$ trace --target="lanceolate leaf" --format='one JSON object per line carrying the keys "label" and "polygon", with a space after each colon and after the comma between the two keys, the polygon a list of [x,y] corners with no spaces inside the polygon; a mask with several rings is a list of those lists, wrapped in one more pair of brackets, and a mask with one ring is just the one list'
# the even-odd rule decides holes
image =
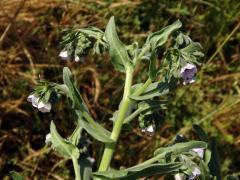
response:
{"label": "lanceolate leaf", "polygon": [[114,18],[112,16],[108,23],[106,28],[105,35],[106,38],[108,43],[109,43],[109,50],[112,62],[116,70],[118,70],[122,72],[124,72],[126,71],[126,67],[132,68],[133,65],[125,47],[123,43],[119,40],[116,30]]}
{"label": "lanceolate leaf", "polygon": [[62,138],[57,131],[56,128],[56,127],[52,120],[50,128],[51,137],[52,147],[56,150],[62,155],[66,157],[71,158],[71,156],[79,154],[79,151],[77,147],[70,143],[72,142],[68,141],[67,140]]}
{"label": "lanceolate leaf", "polygon": [[79,92],[75,86],[74,83],[73,77],[71,72],[66,66],[63,71],[63,76],[64,84],[67,86],[68,90],[67,94],[71,100],[73,105],[73,109],[74,109],[76,113],[79,118],[79,122],[81,127],[85,129],[89,134],[98,140],[102,142],[109,143],[113,142],[110,138],[110,132],[108,131],[99,124],[93,120],[89,113],[88,109],[83,100]]}
{"label": "lanceolate leaf", "polygon": [[[139,101],[151,99],[155,97],[164,95],[168,93],[176,84],[178,80],[172,77],[170,81],[165,80],[161,82],[157,82],[150,84],[146,91],[139,96],[135,96],[131,95],[130,97],[131,99]],[[132,87],[133,91],[143,85],[141,84],[137,84]]]}
{"label": "lanceolate leaf", "polygon": [[160,154],[166,154],[172,152],[175,154],[181,154],[183,152],[187,152],[193,149],[194,148],[207,148],[207,143],[206,143],[202,141],[189,141],[191,142],[182,143],[178,143],[171,146],[158,148],[154,153],[155,157],[156,156]]}
{"label": "lanceolate leaf", "polygon": [[111,143],[115,142],[111,139],[110,138],[110,132],[106,131],[105,130],[103,127],[96,123],[97,124],[91,124],[80,117],[79,117],[78,121],[80,126],[86,130],[90,135],[99,141],[106,143]]}
{"label": "lanceolate leaf", "polygon": [[145,100],[147,101],[143,101],[138,104],[138,107],[142,109],[144,113],[144,111],[151,111],[149,110],[154,111],[156,111],[157,110],[166,108],[166,101],[152,100]]}
{"label": "lanceolate leaf", "polygon": [[151,54],[149,66],[149,78],[150,76],[151,80],[155,80],[158,75],[158,68],[156,67],[157,65],[156,66],[157,55],[155,49]]}
{"label": "lanceolate leaf", "polygon": [[145,177],[162,174],[170,174],[177,173],[181,167],[182,167],[183,163],[179,163],[178,162],[174,163],[162,164],[158,163],[156,164],[144,165],[135,167],[121,170],[117,171],[118,170],[113,170],[102,172],[98,172],[94,173],[95,178],[96,177],[99,177],[103,179],[115,179],[113,180],[119,179],[130,180],[134,180]]}
{"label": "lanceolate leaf", "polygon": [[175,31],[179,29],[182,25],[182,24],[178,19],[177,21],[170,25],[165,27],[159,31],[154,33],[150,34],[147,39],[146,44],[149,44],[150,43],[152,50],[153,50],[158,47],[163,45],[167,41],[170,34]]}
{"label": "lanceolate leaf", "polygon": [[70,68],[64,67],[63,72],[63,79],[64,83],[68,88],[68,95],[71,100],[72,100],[73,106],[74,109],[78,109],[82,111],[87,111],[88,113],[88,109],[81,97],[81,96],[74,84],[74,81],[73,76],[70,70],[68,69]]}

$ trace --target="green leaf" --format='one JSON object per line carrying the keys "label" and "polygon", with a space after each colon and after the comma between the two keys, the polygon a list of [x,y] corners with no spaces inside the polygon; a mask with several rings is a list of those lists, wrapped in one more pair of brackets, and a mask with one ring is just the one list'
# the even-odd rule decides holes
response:
{"label": "green leaf", "polygon": [[199,165],[201,173],[200,180],[207,180],[211,179],[211,175],[208,167],[208,163],[207,165],[204,161],[200,161]]}
{"label": "green leaf", "polygon": [[138,104],[138,108],[140,108],[144,111],[142,112],[147,111],[155,111],[161,109],[166,109],[166,105],[165,107],[167,101],[163,100],[162,101],[158,100],[146,100],[144,101],[143,101]]}
{"label": "green leaf", "polygon": [[68,158],[70,158],[74,155],[75,156],[79,155],[79,151],[78,148],[65,139],[62,138],[59,134],[56,129],[56,127],[53,121],[52,121],[50,126],[50,130],[51,136],[52,147],[56,150],[62,155]]}
{"label": "green leaf", "polygon": [[158,69],[156,66],[157,55],[155,49],[151,54],[149,66],[149,76],[151,80],[155,80],[157,78],[159,70]]}
{"label": "green leaf", "polygon": [[177,21],[170,25],[165,27],[159,31],[154,33],[150,34],[147,39],[146,44],[149,44],[150,43],[152,50],[156,49],[157,47],[161,46],[165,43],[166,43],[167,40],[170,34],[179,29],[182,25],[182,24],[178,19]]}
{"label": "green leaf", "polygon": [[126,169],[118,170],[112,170],[101,172],[95,172],[94,175],[95,177],[99,177],[103,179],[115,179],[134,180],[145,177],[162,174],[173,174],[178,172],[181,167],[182,167],[183,163],[181,163],[175,162],[177,163],[159,164],[161,163],[146,165],[138,166]]}
{"label": "green leaf", "polygon": [[13,179],[14,180],[24,180],[23,176],[21,176],[18,172],[12,171],[11,170],[10,174]]}
{"label": "green leaf", "polygon": [[68,138],[70,142],[74,145],[78,147],[78,146],[80,142],[82,130],[83,128],[78,124],[80,123],[78,123],[74,131],[69,138]]}
{"label": "green leaf", "polygon": [[90,123],[86,121],[80,117],[78,119],[79,125],[85,129],[90,135],[96,139],[101,142],[108,143],[112,143],[115,142],[111,139],[110,138],[110,132],[103,128],[103,127],[96,123]]}
{"label": "green leaf", "polygon": [[[139,96],[135,96],[131,95],[130,98],[134,100],[139,101],[151,99],[155,97],[161,96],[167,94],[174,86],[175,88],[176,82],[177,84],[177,79],[176,79],[172,77],[169,82],[166,80],[161,81],[163,82],[157,82],[150,84],[144,93],[143,93]],[[137,89],[143,85],[144,84],[137,84],[132,87],[133,92],[136,88]]]}
{"label": "green leaf", "polygon": [[210,144],[211,155],[211,159],[209,165],[210,170],[213,176],[216,176],[218,180],[221,180],[222,178],[221,172],[220,169],[221,169],[220,167],[220,163],[217,147],[217,143],[215,138],[212,138]]}
{"label": "green leaf", "polygon": [[67,94],[72,101],[73,105],[74,110],[75,109],[78,109],[82,111],[86,111],[89,112],[88,109],[83,100],[75,85],[74,86],[74,81],[73,76],[69,68],[65,67],[64,66],[63,73],[63,80],[65,85],[67,86],[68,90],[68,94]]}
{"label": "green leaf", "polygon": [[166,155],[166,154],[171,152],[175,154],[180,154],[184,152],[187,152],[193,149],[194,148],[207,148],[207,143],[206,143],[202,141],[189,141],[191,142],[182,143],[178,143],[171,146],[158,148],[156,151],[155,149],[154,156],[156,156],[160,154]]}
{"label": "green leaf", "polygon": [[[94,119],[90,116],[89,111],[82,98],[79,92],[75,86],[74,83],[73,77],[71,72],[66,66],[63,70],[63,75],[64,83],[68,88],[67,96],[68,94],[68,96],[71,100],[73,104],[73,108],[79,118],[79,122],[81,127],[82,127],[92,136],[98,140],[99,140],[106,143],[106,142],[110,143],[114,142],[110,139],[110,132],[108,131],[99,124],[93,120]],[[84,116],[84,120],[83,118]]]}
{"label": "green leaf", "polygon": [[194,124],[193,127],[194,130],[202,141],[208,142],[208,136],[207,135],[202,128],[198,125]]}
{"label": "green leaf", "polygon": [[105,36],[109,45],[109,50],[111,58],[111,60],[116,70],[123,72],[126,72],[126,68],[133,68],[133,65],[125,47],[123,43],[119,40],[116,30],[115,24],[114,17],[111,17],[107,25],[105,32]]}

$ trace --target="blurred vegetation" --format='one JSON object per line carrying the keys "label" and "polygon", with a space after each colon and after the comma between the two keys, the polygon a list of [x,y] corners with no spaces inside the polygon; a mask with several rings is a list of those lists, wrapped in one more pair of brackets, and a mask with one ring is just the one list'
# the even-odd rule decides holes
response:
{"label": "blurred vegetation", "polygon": [[[137,127],[133,132],[127,132],[122,135],[112,165],[114,167],[134,165],[151,156],[154,148],[169,143],[176,134],[182,134],[191,139],[195,139],[190,126],[194,123],[200,124],[210,137],[216,137],[221,165],[221,171],[224,176],[228,174],[240,175],[240,86],[240,0],[187,0],[183,1],[165,0],[66,0],[0,0],[0,7],[0,155],[0,179],[9,179],[9,172],[14,169],[30,179],[73,179],[74,174],[71,162],[62,158],[55,152],[45,146],[45,136],[49,131],[50,119],[58,123],[59,130],[63,135],[67,135],[73,127],[72,120],[73,115],[64,103],[56,105],[51,113],[43,114],[32,108],[30,104],[25,101],[39,77],[53,81],[62,82],[62,68],[67,65],[73,70],[82,94],[93,116],[111,130],[111,123],[109,119],[117,108],[123,85],[123,78],[122,74],[115,72],[107,56],[101,57],[86,56],[84,63],[65,62],[58,59],[58,54],[61,49],[60,42],[63,28],[74,27],[96,26],[104,29],[109,17],[114,15],[121,39],[126,43],[130,43],[136,40],[143,42],[149,32],[155,31],[179,18],[183,23],[183,31],[188,33],[192,39],[201,43],[204,48],[205,56],[202,67],[198,75],[197,82],[189,86],[182,86],[168,96],[169,102],[168,110],[161,113],[159,119],[161,126],[153,137],[144,136]],[[93,156],[98,160],[102,150],[100,143],[95,142],[92,146]],[[135,81],[139,81],[145,77],[138,75]]]}

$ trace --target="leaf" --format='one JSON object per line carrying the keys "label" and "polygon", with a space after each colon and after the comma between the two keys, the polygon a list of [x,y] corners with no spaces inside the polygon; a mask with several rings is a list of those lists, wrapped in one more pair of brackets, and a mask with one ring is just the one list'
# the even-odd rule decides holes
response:
{"label": "leaf", "polygon": [[158,68],[156,66],[157,55],[155,49],[151,54],[149,66],[149,73],[148,73],[151,80],[155,80],[158,75]]}
{"label": "leaf", "polygon": [[12,171],[10,171],[10,174],[13,179],[14,180],[24,180],[23,176],[21,176],[18,172]]}
{"label": "leaf", "polygon": [[[79,119],[80,126],[81,126],[92,136],[98,140],[99,140],[106,143],[106,142],[110,143],[114,142],[110,139],[110,132],[108,131],[99,124],[93,120],[94,119],[90,116],[89,111],[76,87],[75,88],[73,77],[71,72],[66,66],[63,70],[63,75],[64,83],[68,88],[68,93],[67,93],[73,104],[73,109],[75,109],[75,111]],[[84,116],[84,120],[83,118]]]}
{"label": "leaf", "polygon": [[133,65],[125,47],[123,43],[119,40],[116,30],[115,24],[114,17],[111,17],[107,25],[105,32],[105,36],[109,45],[109,50],[111,58],[111,60],[116,70],[123,72],[127,71],[126,70],[126,68],[133,68]]}
{"label": "leaf", "polygon": [[149,44],[150,43],[152,50],[158,48],[156,47],[162,46],[165,42],[166,44],[167,38],[168,40],[169,35],[178,29],[182,26],[182,24],[178,19],[177,21],[170,25],[165,27],[159,31],[154,33],[150,34],[147,39],[146,44]]}
{"label": "leaf", "polygon": [[87,107],[84,102],[80,94],[74,84],[74,81],[73,76],[69,68],[65,67],[64,66],[63,73],[63,79],[64,83],[68,88],[68,94],[67,94],[72,101],[73,105],[74,110],[75,109],[78,109],[82,111],[86,111],[89,112]]}
{"label": "leaf", "polygon": [[157,100],[146,100],[144,101],[143,101],[138,104],[138,108],[140,108],[144,111],[155,111],[161,109],[166,109],[166,105],[165,107],[167,101],[161,100],[163,101]]}
{"label": "leaf", "polygon": [[154,156],[156,156],[160,154],[166,155],[166,154],[171,152],[175,154],[180,154],[184,152],[187,152],[193,149],[194,148],[207,148],[207,143],[206,143],[202,141],[189,141],[191,142],[179,143],[175,144],[171,146],[158,148],[156,151],[155,149]]}
{"label": "leaf", "polygon": [[200,180],[207,180],[211,179],[211,175],[208,167],[208,163],[207,165],[204,161],[200,161],[199,165],[201,173]]}
{"label": "leaf", "polygon": [[219,157],[217,149],[217,145],[216,140],[215,138],[212,138],[210,144],[211,155],[211,159],[209,165],[210,170],[213,176],[216,176],[218,180],[221,180],[222,178],[220,168],[220,164]]}
{"label": "leaf", "polygon": [[[169,82],[166,80],[158,82],[153,83],[149,85],[145,92],[143,93],[139,96],[130,95],[130,98],[134,100],[139,101],[151,99],[155,97],[161,96],[167,94],[174,86],[175,88],[176,82],[177,84],[177,79],[176,79],[172,77]],[[133,89],[138,89],[143,84],[137,84],[132,87],[133,91],[135,90]]]}
{"label": "leaf", "polygon": [[202,141],[208,142],[208,137],[202,128],[198,125],[194,124],[193,127],[194,130]]}
{"label": "leaf", "polygon": [[78,123],[75,129],[69,138],[68,138],[70,142],[74,145],[78,147],[78,146],[80,142],[82,130],[83,129]]}
{"label": "leaf", "polygon": [[56,127],[53,121],[52,121],[50,126],[50,130],[51,136],[52,147],[56,150],[62,155],[66,157],[71,158],[72,155],[76,155],[80,153],[79,152],[78,148],[65,139],[62,138],[59,134],[56,129]]}
{"label": "leaf", "polygon": [[94,175],[95,177],[99,177],[105,179],[114,179],[135,180],[139,178],[162,174],[173,174],[179,171],[180,168],[182,167],[183,163],[182,163],[174,162],[176,163],[160,164],[161,163],[146,165],[138,166],[126,169],[118,170],[112,170],[101,172],[95,172]]}
{"label": "leaf", "polygon": [[84,120],[80,117],[78,119],[79,125],[85,129],[90,135],[96,139],[101,142],[108,143],[113,143],[115,142],[111,139],[110,138],[110,132],[106,131],[103,127],[96,123],[95,124],[91,124]]}

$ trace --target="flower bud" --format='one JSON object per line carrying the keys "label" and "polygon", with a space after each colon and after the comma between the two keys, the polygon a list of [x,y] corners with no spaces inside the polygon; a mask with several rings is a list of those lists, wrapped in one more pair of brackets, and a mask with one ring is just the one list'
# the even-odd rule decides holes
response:
{"label": "flower bud", "polygon": [[182,77],[184,81],[183,83],[184,85],[195,82],[195,74],[197,73],[197,69],[195,65],[191,64],[187,63],[189,64],[187,64],[183,67],[181,69],[181,77]]}
{"label": "flower bud", "polygon": [[46,136],[45,140],[45,144],[50,144],[51,142],[51,134],[49,132]]}

